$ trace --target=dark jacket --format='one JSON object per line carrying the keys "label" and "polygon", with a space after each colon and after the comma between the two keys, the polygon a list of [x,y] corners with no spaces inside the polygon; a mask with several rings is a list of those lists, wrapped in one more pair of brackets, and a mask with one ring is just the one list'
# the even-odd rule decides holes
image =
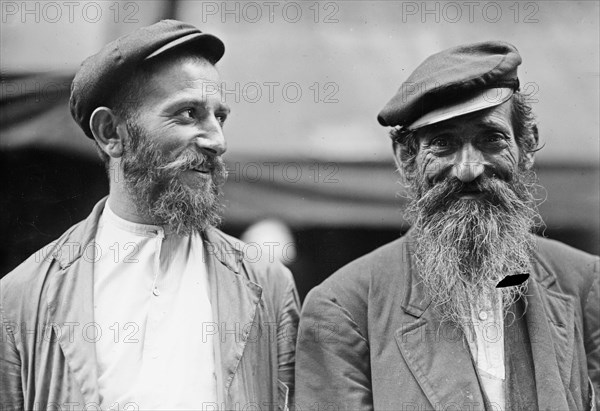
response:
{"label": "dark jacket", "polygon": [[[105,200],[101,200],[87,219],[72,227],[56,241],[33,255],[0,281],[0,317],[2,323],[0,345],[0,402],[3,409],[99,409],[94,342],[85,334],[86,325],[93,323],[93,281],[94,241],[98,222]],[[282,264],[270,264],[248,258],[243,253],[243,243],[215,229],[210,229],[203,235],[210,286],[216,332],[214,336],[219,405],[220,409],[231,409],[252,406],[258,410],[283,409],[294,389],[294,354],[299,306],[299,301],[291,273]]]}
{"label": "dark jacket", "polygon": [[[344,267],[310,292],[304,304],[299,328],[296,363],[296,405],[302,409],[367,410],[435,410],[485,409],[484,398],[466,340],[445,322],[442,327],[412,267],[411,250],[413,238],[409,235],[382,247]],[[539,238],[527,294],[526,326],[531,340],[531,357],[533,361],[538,409],[547,410],[590,409],[597,400],[600,377],[600,305],[599,258],[554,241]]]}

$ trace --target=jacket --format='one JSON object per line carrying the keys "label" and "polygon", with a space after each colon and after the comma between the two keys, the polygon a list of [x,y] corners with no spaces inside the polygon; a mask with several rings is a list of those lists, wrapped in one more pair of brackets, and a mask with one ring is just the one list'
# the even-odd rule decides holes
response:
{"label": "jacket", "polygon": [[[57,240],[33,255],[0,281],[0,318],[2,323],[0,345],[0,400],[3,409],[100,409],[94,345],[88,325],[93,323],[93,250],[98,221],[105,203],[103,198],[87,219],[72,227]],[[293,398],[295,345],[299,308],[299,300],[291,273],[281,263],[270,264],[245,256],[243,243],[215,229],[209,229],[203,235],[215,326],[214,340],[219,409],[242,409],[249,406],[262,410],[285,409]]]}
{"label": "jacket", "polygon": [[[409,234],[345,266],[311,291],[305,301],[300,320],[296,361],[296,406],[300,409],[371,410],[475,410],[488,408],[467,343],[462,333],[455,335],[456,328],[446,323],[441,323],[412,266],[412,238]],[[529,333],[538,408],[542,410],[592,409],[596,406],[600,377],[600,307],[599,258],[554,241],[537,238],[537,248],[526,295],[525,323]]]}

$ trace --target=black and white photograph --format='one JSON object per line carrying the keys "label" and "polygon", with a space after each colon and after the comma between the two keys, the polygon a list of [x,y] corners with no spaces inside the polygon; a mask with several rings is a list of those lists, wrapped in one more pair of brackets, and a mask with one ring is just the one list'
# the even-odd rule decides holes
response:
{"label": "black and white photograph", "polygon": [[0,1],[0,332],[0,411],[295,410],[323,411],[378,410],[425,411],[600,410],[600,1],[220,0]]}

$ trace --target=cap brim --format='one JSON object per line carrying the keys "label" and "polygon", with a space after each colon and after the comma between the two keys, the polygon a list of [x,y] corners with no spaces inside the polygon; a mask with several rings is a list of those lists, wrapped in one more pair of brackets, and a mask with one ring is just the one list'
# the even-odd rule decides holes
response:
{"label": "cap brim", "polygon": [[180,47],[184,45],[188,47],[195,43],[199,49],[199,54],[205,56],[214,64],[220,60],[224,53],[224,44],[220,39],[213,35],[206,33],[193,33],[179,38],[168,43],[156,50],[145,58],[146,61],[175,48]]}
{"label": "cap brim", "polygon": [[487,89],[482,92],[470,97],[466,100],[447,106],[439,108],[428,113],[418,119],[407,127],[408,130],[415,130],[419,128],[444,121],[459,116],[499,105],[507,101],[514,93],[513,89],[509,88],[494,88]]}

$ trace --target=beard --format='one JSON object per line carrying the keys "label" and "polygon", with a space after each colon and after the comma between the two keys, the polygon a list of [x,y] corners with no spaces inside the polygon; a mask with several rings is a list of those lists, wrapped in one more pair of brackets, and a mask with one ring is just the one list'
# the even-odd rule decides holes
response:
{"label": "beard", "polygon": [[[217,226],[221,220],[220,213],[222,207],[219,200],[222,194],[222,187],[227,177],[227,170],[221,157],[204,155],[192,150],[186,150],[173,160],[162,153],[159,146],[151,140],[140,126],[129,121],[127,127],[131,137],[126,144],[121,161],[125,186],[128,192],[133,198],[138,213],[158,225],[162,225],[179,235],[188,235],[194,232],[204,232],[208,227]],[[200,167],[209,170],[210,176],[196,178],[199,182],[193,186],[187,185],[181,180],[182,173]]]}
{"label": "beard", "polygon": [[[413,225],[415,232],[415,263],[426,293],[429,297],[443,322],[447,321],[456,325],[467,326],[471,323],[471,306],[485,307],[501,305],[506,316],[508,308],[525,293],[527,284],[496,289],[497,283],[507,275],[526,273],[530,272],[534,240],[532,229],[541,223],[531,188],[535,186],[535,174],[521,168],[503,181],[498,178],[483,175],[475,182],[465,184],[453,176],[429,188],[422,174],[409,183],[416,195],[407,207],[406,217]],[[481,195],[473,199],[465,199],[458,196],[466,191],[479,191]]]}

